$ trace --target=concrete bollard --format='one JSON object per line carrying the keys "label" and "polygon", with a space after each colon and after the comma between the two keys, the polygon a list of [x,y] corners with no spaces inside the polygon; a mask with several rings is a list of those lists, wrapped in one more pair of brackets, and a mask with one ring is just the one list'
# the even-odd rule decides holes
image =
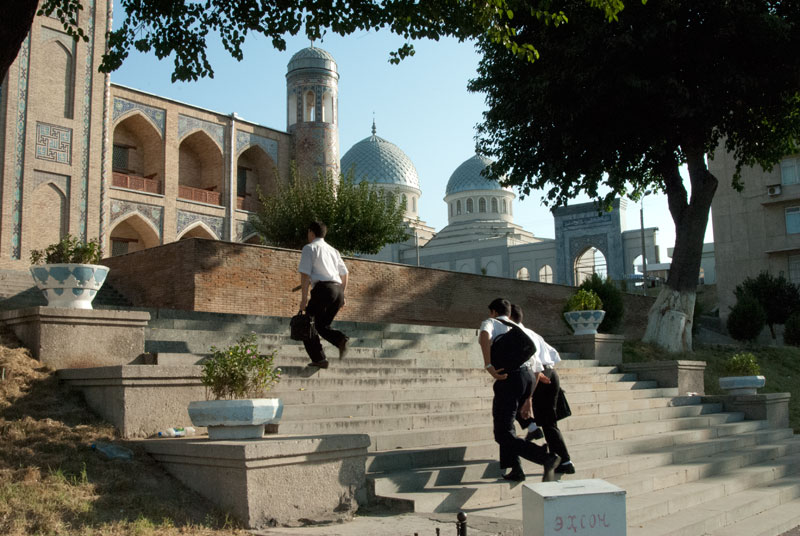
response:
{"label": "concrete bollard", "polygon": [[625,490],[600,479],[590,479],[528,484],[523,486],[523,536],[559,536],[563,535],[582,536],[626,536],[626,515]]}

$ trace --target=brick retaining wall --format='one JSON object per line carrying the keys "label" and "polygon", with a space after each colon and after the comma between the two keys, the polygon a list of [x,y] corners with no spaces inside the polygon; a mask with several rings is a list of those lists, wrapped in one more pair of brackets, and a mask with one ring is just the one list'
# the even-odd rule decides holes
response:
{"label": "brick retaining wall", "polygon": [[[101,262],[110,267],[109,282],[136,306],[230,313],[289,317],[296,313],[301,296],[291,289],[299,285],[298,266],[300,251],[201,239],[187,239],[122,256],[105,259]],[[353,258],[345,258],[350,274],[346,305],[336,318],[341,320],[410,323],[475,328],[487,315],[487,304],[499,295],[521,305],[525,312],[525,324],[545,335],[568,334],[568,329],[560,317],[565,300],[574,292],[574,287],[462,273]],[[646,325],[647,312],[654,299],[625,293],[625,311],[624,334],[627,339],[641,339]]]}

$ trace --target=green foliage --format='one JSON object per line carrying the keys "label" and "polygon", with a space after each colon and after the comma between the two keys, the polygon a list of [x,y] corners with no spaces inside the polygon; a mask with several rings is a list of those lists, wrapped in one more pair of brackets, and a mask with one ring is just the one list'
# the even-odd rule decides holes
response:
{"label": "green foliage", "polygon": [[578,288],[594,291],[601,301],[601,308],[606,311],[603,321],[597,331],[604,333],[616,333],[622,322],[624,314],[624,302],[622,293],[610,278],[604,279],[595,273],[581,284]]}
{"label": "green foliage", "polygon": [[726,374],[730,376],[755,376],[760,374],[760,368],[756,357],[753,353],[747,352],[742,352],[734,355],[724,362],[723,369]]}
{"label": "green foliage", "polygon": [[785,323],[784,340],[785,344],[796,346],[800,346],[800,311],[790,314]]}
{"label": "green foliage", "polygon": [[[454,37],[462,41],[480,36],[507,48],[516,56],[530,62],[539,57],[531,39],[520,40],[511,23],[521,12],[536,16],[538,26],[557,26],[567,22],[567,12],[533,4],[517,4],[507,0],[493,0],[489,2],[453,2],[446,0],[384,2],[379,0],[367,0],[356,2],[336,2],[293,0],[274,2],[211,0],[207,2],[166,2],[155,0],[119,0],[121,26],[109,34],[109,48],[99,69],[105,73],[117,69],[133,47],[140,52],[154,51],[159,59],[172,57],[174,61],[173,81],[186,81],[215,75],[206,53],[208,35],[219,36],[226,51],[237,60],[243,60],[242,46],[249,33],[263,35],[279,50],[286,50],[286,36],[303,33],[312,41],[320,41],[327,32],[343,36],[357,32],[384,29],[402,37],[407,41],[390,54],[390,63],[397,63],[415,52],[410,40]],[[77,25],[78,13],[82,8],[80,0],[44,0],[39,14],[55,15],[71,35],[85,37]],[[582,0],[609,20],[613,20],[623,7],[623,0]]]}
{"label": "green foliage", "polygon": [[[718,180],[708,170],[706,159],[720,145],[736,159],[735,186],[740,186],[740,169],[758,164],[769,170],[786,155],[798,152],[800,105],[796,75],[800,70],[800,2],[761,0],[731,3],[725,0],[661,0],[657,2],[626,2],[618,23],[612,23],[581,0],[565,0],[557,5],[571,16],[566,24],[541,26],[537,17],[518,11],[510,22],[520,43],[534,39],[541,58],[535,62],[522,62],[505,47],[480,37],[477,43],[483,55],[476,78],[468,85],[472,91],[484,93],[488,110],[478,128],[478,152],[496,161],[487,168],[487,177],[518,187],[522,196],[541,191],[548,205],[562,205],[584,193],[608,206],[613,197],[627,196],[636,200],[649,191],[666,192],[676,227],[675,253],[667,285],[673,290],[693,291],[697,284],[703,235]],[[692,197],[679,172],[682,165],[687,165]]]}
{"label": "green foliage", "polygon": [[87,242],[80,240],[76,237],[67,234],[58,243],[49,245],[43,250],[31,250],[30,255],[31,264],[55,264],[66,263],[89,264],[97,264],[100,260],[102,256],[99,243],[97,239],[93,239]]}
{"label": "green foliage", "polygon": [[281,369],[274,366],[275,352],[264,354],[259,354],[256,333],[251,333],[240,338],[237,343],[227,348],[221,349],[211,346],[212,356],[202,362],[201,381],[216,399],[234,399],[253,398],[261,396],[280,380]]}
{"label": "green foliage", "polygon": [[776,277],[763,270],[756,278],[747,277],[741,284],[737,286],[734,292],[738,300],[746,294],[753,296],[760,303],[766,314],[766,323],[770,328],[773,337],[775,339],[774,324],[784,324],[792,313],[800,310],[800,289],[782,276]]}
{"label": "green foliage", "polygon": [[260,193],[261,208],[250,222],[253,228],[262,235],[267,244],[294,249],[301,249],[307,242],[308,224],[314,220],[321,220],[329,227],[325,240],[345,254],[361,253],[366,254],[376,254],[384,245],[403,241],[407,239],[403,216],[405,209],[405,200],[401,196],[399,201],[392,195],[366,182],[355,183],[352,174],[342,177],[339,182],[330,177],[318,177],[315,181],[297,177],[293,169],[289,183],[280,187],[276,195],[267,197]]}
{"label": "green foliage", "polygon": [[741,341],[751,341],[756,339],[764,328],[766,320],[766,314],[763,308],[755,298],[749,295],[743,295],[731,309],[727,322],[727,329],[730,335],[735,339]]}
{"label": "green foliage", "polygon": [[581,288],[574,295],[570,297],[565,306],[564,311],[565,312],[591,310],[602,310],[603,306],[603,303],[597,293],[590,289],[589,290]]}

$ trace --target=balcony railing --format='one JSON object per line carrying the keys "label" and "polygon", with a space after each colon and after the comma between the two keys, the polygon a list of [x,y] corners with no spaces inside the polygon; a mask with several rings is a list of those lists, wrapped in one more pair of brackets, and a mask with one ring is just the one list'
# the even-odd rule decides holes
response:
{"label": "balcony railing", "polygon": [[162,193],[161,185],[161,181],[150,178],[118,172],[112,172],[112,186],[114,187],[123,188],[157,194]]}
{"label": "balcony railing", "polygon": [[209,189],[201,189],[187,186],[179,185],[178,197],[182,199],[214,205],[221,205],[220,200],[220,193],[212,191]]}
{"label": "balcony railing", "polygon": [[243,210],[253,212],[257,212],[259,207],[258,201],[248,194],[245,196],[237,196],[236,203],[236,209]]}

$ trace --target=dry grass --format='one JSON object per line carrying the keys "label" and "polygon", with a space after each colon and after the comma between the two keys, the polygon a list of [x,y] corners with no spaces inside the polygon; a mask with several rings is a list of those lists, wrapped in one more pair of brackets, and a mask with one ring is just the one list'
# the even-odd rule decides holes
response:
{"label": "dry grass", "polygon": [[140,448],[134,448],[134,459],[130,461],[108,460],[89,448],[93,442],[117,440],[113,427],[92,415],[80,397],[60,386],[52,371],[42,368],[7,330],[0,329],[0,534],[11,536],[46,535],[150,536],[193,535],[225,536],[247,534],[207,501],[171,478]]}

